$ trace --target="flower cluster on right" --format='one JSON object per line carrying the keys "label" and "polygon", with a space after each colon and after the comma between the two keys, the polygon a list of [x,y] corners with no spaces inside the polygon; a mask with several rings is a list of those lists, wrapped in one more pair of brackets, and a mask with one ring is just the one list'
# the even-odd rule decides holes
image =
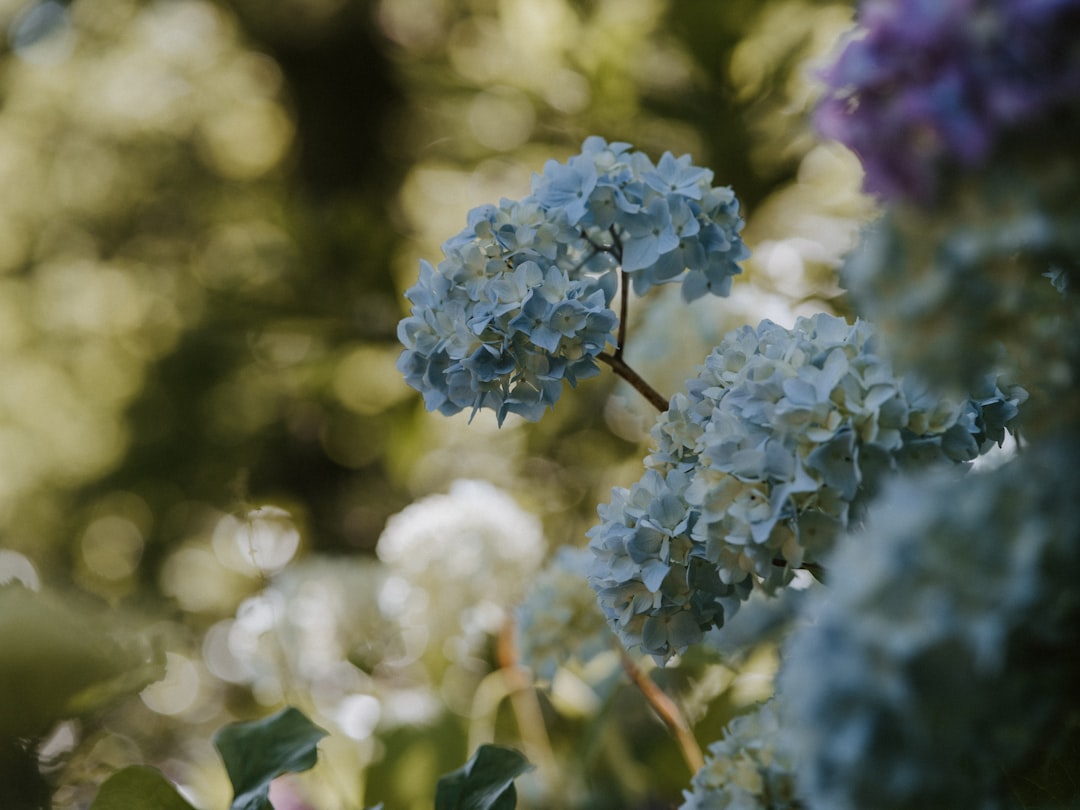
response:
{"label": "flower cluster on right", "polygon": [[844,539],[829,560],[829,570],[838,585],[812,603],[809,625],[788,639],[778,689],[783,697],[782,721],[788,754],[798,765],[800,787],[813,809],[846,810],[869,807],[891,810],[914,807],[1000,807],[997,797],[1009,792],[1007,774],[1026,764],[1040,744],[1054,746],[1056,721],[1069,715],[1068,695],[1075,697],[1080,670],[1076,647],[1080,602],[1074,574],[1080,562],[1080,480],[1074,471],[1079,447],[1074,436],[1036,447],[1004,467],[957,481],[933,475],[890,483],[865,529]]}
{"label": "flower cluster on right", "polygon": [[923,0],[872,0],[861,5],[859,36],[851,39],[826,73],[827,92],[815,115],[820,132],[849,146],[864,162],[867,189],[888,199],[927,200],[939,191],[941,177],[954,163],[969,169],[983,164],[1001,140],[1021,127],[1056,127],[1058,117],[1080,98],[1080,42],[1074,36],[1080,25],[1080,3],[1075,0],[960,0],[934,3]]}
{"label": "flower cluster on right", "polygon": [[1071,152],[1080,139],[1080,129],[1071,143],[1063,134],[1050,135],[1066,141],[1064,154],[1047,141],[1027,153],[1014,149],[980,171],[952,184],[953,199],[946,209],[927,211],[911,206],[892,206],[864,233],[861,244],[841,269],[841,280],[861,316],[873,321],[885,338],[894,363],[902,370],[915,369],[935,385],[959,387],[972,384],[992,369],[1007,369],[1012,375],[1023,375],[1025,385],[1056,388],[1056,396],[1066,397],[1068,381],[1055,371],[1070,364],[1080,351],[1068,325],[1080,318],[1080,298],[1076,294],[1080,273],[1080,197],[1076,193],[1077,166]]}
{"label": "flower cluster on right", "polygon": [[[887,206],[842,269],[841,280],[857,313],[877,324],[899,369],[914,369],[936,385],[964,387],[992,368],[1024,373],[1027,387],[1046,387],[1049,401],[1072,401],[1065,369],[1076,362],[1080,347],[1071,326],[1080,316],[1077,296],[1066,294],[1080,280],[1080,197],[1076,194],[1080,121],[1080,0],[951,0],[934,4],[917,0],[869,0],[860,5],[857,29],[823,77],[827,85],[814,119],[821,133],[853,149],[865,168],[864,186]],[[1036,418],[1057,421],[1061,405],[1046,407]]]}
{"label": "flower cluster on right", "polygon": [[941,462],[967,462],[1000,442],[1027,393],[989,377],[972,397],[956,401],[936,394],[910,376],[898,377],[875,347],[875,332],[869,324],[823,314],[800,319],[790,331],[769,321],[731,332],[714,351],[684,394],[677,394],[652,431],[655,447],[643,478],[629,489],[615,489],[610,505],[600,507],[601,523],[589,532],[595,560],[589,574],[603,610],[624,641],[664,659],[701,640],[706,629],[721,626],[754,586],[772,590],[790,581],[796,569],[818,563],[842,531],[857,524],[884,474],[900,469],[924,469]]}

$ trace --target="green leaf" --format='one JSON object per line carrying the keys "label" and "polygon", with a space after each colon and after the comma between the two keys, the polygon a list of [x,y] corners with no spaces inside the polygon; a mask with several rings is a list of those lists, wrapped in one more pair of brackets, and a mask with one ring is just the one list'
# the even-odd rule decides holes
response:
{"label": "green leaf", "polygon": [[179,794],[171,782],[157,769],[146,766],[137,765],[125,768],[115,773],[104,782],[89,810],[195,810],[192,806]]}
{"label": "green leaf", "polygon": [[123,613],[107,612],[99,605],[64,593],[28,590],[18,583],[0,584],[0,693],[0,740],[43,737],[57,721],[99,710],[133,695],[163,674],[163,657],[156,657],[150,641]]}
{"label": "green leaf", "polygon": [[439,780],[436,793],[435,810],[512,810],[516,805],[516,791],[512,780],[533,767],[522,754],[511,748],[494,745],[482,745],[463,767],[444,776]]}
{"label": "green leaf", "polygon": [[314,724],[295,707],[289,707],[259,721],[232,724],[221,729],[214,737],[214,743],[223,760],[234,791],[231,810],[273,810],[268,798],[270,784],[273,779],[285,773],[305,771],[313,767],[317,759],[317,742],[328,733]]}

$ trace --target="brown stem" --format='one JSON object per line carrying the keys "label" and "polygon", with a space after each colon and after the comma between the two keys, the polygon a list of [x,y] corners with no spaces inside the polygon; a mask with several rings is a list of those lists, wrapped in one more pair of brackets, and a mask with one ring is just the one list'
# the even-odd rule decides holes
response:
{"label": "brown stem", "polygon": [[619,353],[613,354],[605,352],[596,355],[597,359],[611,367],[616,375],[620,376],[642,395],[662,413],[667,411],[669,407],[669,401],[653,388],[624,361]]}
{"label": "brown stem", "polygon": [[704,765],[703,753],[690,728],[689,724],[673,700],[659,688],[653,680],[641,670],[625,650],[620,647],[620,653],[623,666],[632,681],[671,732],[678,743],[683,756],[692,774],[697,773]]}
{"label": "brown stem", "polygon": [[626,339],[628,315],[629,281],[625,273],[620,272],[621,277],[620,308],[619,323],[618,327],[617,340],[614,356],[621,361]]}
{"label": "brown stem", "polygon": [[[622,359],[626,340],[628,315],[629,281],[625,273],[620,268],[620,310],[616,345],[613,353],[604,352],[597,355],[597,359],[609,365],[617,375],[624,379],[662,413],[669,409],[669,401],[651,386]],[[618,234],[613,225],[610,230],[614,241],[611,252],[621,262],[621,245]]]}

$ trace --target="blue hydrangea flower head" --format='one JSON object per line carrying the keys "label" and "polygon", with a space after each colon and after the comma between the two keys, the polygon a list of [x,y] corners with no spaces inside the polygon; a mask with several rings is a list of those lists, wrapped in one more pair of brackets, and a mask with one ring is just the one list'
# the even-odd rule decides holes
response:
{"label": "blue hydrangea flower head", "polygon": [[610,307],[621,271],[634,291],[641,295],[657,284],[680,281],[687,300],[709,294],[726,295],[748,252],[740,237],[739,203],[729,188],[712,187],[712,172],[693,165],[689,157],[664,154],[656,165],[643,153],[595,136],[585,140],[581,153],[562,163],[551,159],[533,179],[532,194],[520,201],[506,200],[470,211],[465,228],[442,245],[444,258],[436,265],[421,261],[419,281],[405,293],[412,310],[398,325],[398,338],[405,348],[397,365],[408,383],[422,393],[427,410],[450,414],[482,408],[494,409],[500,422],[511,412],[535,421],[558,400],[564,386],[599,373],[596,358],[613,344],[617,317]]}
{"label": "blue hydrangea flower head", "polygon": [[679,810],[795,810],[802,806],[796,795],[795,764],[781,742],[780,714],[775,699],[759,705],[731,721],[725,729],[723,737],[709,746],[704,765],[692,778],[690,791],[684,791],[684,801]]}
{"label": "blue hydrangea flower head", "polygon": [[1080,674],[1075,646],[1080,607],[1075,576],[1080,559],[1080,479],[1068,473],[1079,449],[1074,437],[1036,445],[997,469],[957,479],[939,474],[892,480],[874,504],[864,529],[842,538],[828,560],[831,586],[811,595],[804,606],[807,623],[785,644],[778,686],[788,753],[797,764],[798,787],[809,810],[834,810],[1013,806],[1004,777],[1055,736],[1055,722],[1067,718]]}
{"label": "blue hydrangea flower head", "polygon": [[517,610],[517,639],[522,663],[533,670],[541,681],[550,682],[559,667],[571,667],[581,671],[597,654],[613,650],[613,638],[586,579],[586,572],[590,557],[587,549],[563,546],[549,563],[538,573]]}
{"label": "blue hydrangea flower head", "polygon": [[610,344],[617,317],[609,307],[616,281],[609,273],[593,274],[573,271],[582,254],[581,236],[569,226],[564,214],[553,217],[534,201],[503,201],[497,206],[485,206],[470,213],[468,227],[444,244],[444,259],[436,266],[422,261],[419,281],[405,293],[412,305],[411,314],[399,323],[398,336],[405,349],[397,365],[409,384],[423,393],[426,408],[448,414],[485,407],[495,411],[500,421],[510,412],[534,421],[559,398],[564,381],[572,385],[599,372],[595,357]]}
{"label": "blue hydrangea flower head", "polygon": [[898,377],[876,350],[876,334],[869,324],[818,314],[787,329],[769,321],[729,333],[653,428],[654,451],[646,460],[646,475],[630,488],[613,490],[611,503],[600,507],[600,523],[589,532],[594,558],[589,577],[604,612],[625,643],[664,659],[701,640],[703,632],[722,625],[754,587],[772,591],[790,582],[797,568],[818,564],[843,530],[860,522],[867,504],[886,475],[895,470],[968,462],[1000,441],[1025,392],[1001,388],[994,379],[985,380],[976,398],[953,399],[936,395],[912,377]]}
{"label": "blue hydrangea flower head", "polygon": [[729,188],[712,186],[712,171],[692,164],[689,154],[678,157],[666,151],[655,165],[648,156],[624,143],[609,143],[595,135],[585,140],[581,153],[565,163],[550,160],[532,182],[532,198],[553,215],[564,215],[568,223],[581,229],[581,235],[599,255],[617,263],[628,275],[637,295],[658,284],[680,281],[687,301],[708,294],[727,295],[731,277],[741,272],[739,263],[750,255],[739,235],[743,224],[737,200]]}
{"label": "blue hydrangea flower head", "polygon": [[1080,95],[1080,2],[1076,0],[865,0],[860,7],[857,31],[825,74],[826,91],[815,117],[820,132],[851,147],[863,160],[867,190],[889,198],[925,199],[935,194],[940,172],[954,164],[967,168],[982,166],[1002,138],[1023,127],[1036,127],[1067,110],[1075,113]]}

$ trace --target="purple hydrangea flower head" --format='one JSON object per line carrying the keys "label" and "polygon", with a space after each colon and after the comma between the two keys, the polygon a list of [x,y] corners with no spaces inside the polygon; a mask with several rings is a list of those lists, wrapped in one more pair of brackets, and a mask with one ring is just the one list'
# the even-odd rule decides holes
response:
{"label": "purple hydrangea flower head", "polygon": [[1080,0],[866,0],[860,8],[858,29],[825,74],[826,91],[814,118],[820,132],[847,145],[861,157],[866,172],[865,189],[886,198],[930,199],[937,190],[937,177],[945,168],[976,168],[985,162],[1002,137],[1025,127],[1037,127],[1080,100]]}

